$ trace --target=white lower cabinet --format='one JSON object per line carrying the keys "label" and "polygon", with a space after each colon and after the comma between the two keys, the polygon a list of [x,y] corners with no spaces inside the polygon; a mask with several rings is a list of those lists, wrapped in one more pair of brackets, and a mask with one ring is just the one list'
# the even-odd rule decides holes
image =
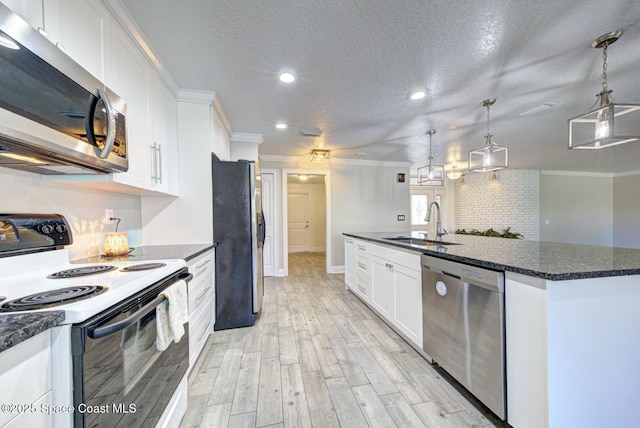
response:
{"label": "white lower cabinet", "polygon": [[15,411],[10,408],[0,413],[0,426],[23,427],[51,427],[53,422],[52,415],[40,411],[43,404],[52,404],[52,369],[51,336],[50,331],[45,331],[1,353],[0,354],[0,401],[3,405],[16,406]]}
{"label": "white lower cabinet", "polygon": [[194,277],[189,283],[189,356],[190,368],[194,364],[202,350],[207,339],[211,333],[215,318],[215,294],[214,271],[214,250],[210,250],[187,263],[189,271]]}
{"label": "white lower cabinet", "polygon": [[394,266],[386,260],[379,257],[372,257],[372,274],[371,283],[372,287],[371,298],[371,303],[386,319],[391,319],[394,305]]}
{"label": "white lower cabinet", "polygon": [[423,336],[422,329],[423,325],[422,314],[422,283],[420,270],[410,269],[401,265],[394,265],[394,298],[393,324],[399,329],[410,339],[422,349],[423,343]]}
{"label": "white lower cabinet", "polygon": [[345,282],[347,287],[351,288],[355,285],[356,279],[356,265],[355,261],[356,255],[356,251],[353,238],[345,238]]}
{"label": "white lower cabinet", "polygon": [[[420,253],[414,251],[398,249],[381,244],[377,244],[352,238],[345,238],[345,255],[353,246],[355,250],[354,256],[345,257],[345,279],[346,286],[384,318],[394,327],[422,350],[422,291],[420,257]],[[350,283],[354,271],[356,284]]]}

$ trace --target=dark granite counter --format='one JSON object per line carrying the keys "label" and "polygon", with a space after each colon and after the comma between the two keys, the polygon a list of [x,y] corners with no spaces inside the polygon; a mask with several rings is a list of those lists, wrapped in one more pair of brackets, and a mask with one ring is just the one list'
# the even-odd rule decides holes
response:
{"label": "dark granite counter", "polygon": [[188,261],[193,259],[216,246],[215,242],[214,244],[190,244],[168,245],[150,245],[137,247],[128,255],[115,257],[95,256],[78,260],[72,262],[79,263],[119,262],[139,261],[172,259],[181,259]]}
{"label": "dark granite counter", "polygon": [[6,314],[0,315],[0,352],[4,351],[40,333],[58,325],[64,320],[64,311],[47,311],[45,312],[19,314]]}
{"label": "dark granite counter", "polygon": [[[414,250],[432,256],[495,270],[508,271],[555,281],[590,278],[632,275],[640,275],[640,249],[617,248],[559,243],[451,234],[443,236],[444,241],[460,245],[414,245],[410,243],[385,239],[396,237],[410,237],[412,233],[386,232],[374,232],[372,233],[343,233],[343,235],[402,248]],[[415,239],[419,237],[418,233],[414,235]]]}

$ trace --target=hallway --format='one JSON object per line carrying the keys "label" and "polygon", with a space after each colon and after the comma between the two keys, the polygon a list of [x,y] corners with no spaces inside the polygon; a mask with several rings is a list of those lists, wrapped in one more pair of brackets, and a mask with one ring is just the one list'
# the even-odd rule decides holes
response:
{"label": "hallway", "polygon": [[325,274],[325,253],[291,253],[289,257],[289,277],[266,277],[263,314],[254,327],[220,331],[213,333],[189,376],[189,406],[181,427],[387,427],[476,427],[503,426],[490,415],[488,419],[360,301],[345,288],[342,274]]}

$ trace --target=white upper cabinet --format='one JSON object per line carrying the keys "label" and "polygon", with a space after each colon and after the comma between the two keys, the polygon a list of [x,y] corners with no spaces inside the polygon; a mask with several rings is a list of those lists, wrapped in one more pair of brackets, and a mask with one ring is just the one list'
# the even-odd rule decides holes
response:
{"label": "white upper cabinet", "polygon": [[2,0],[2,2],[28,22],[32,26],[99,80],[104,81],[110,38],[110,13],[100,0],[47,0],[43,1],[27,0]]}
{"label": "white upper cabinet", "polygon": [[27,0],[1,0],[1,2],[14,12],[20,16],[34,28],[42,32],[45,31],[44,26],[44,15],[43,4],[41,1]]}
{"label": "white upper cabinet", "polygon": [[109,12],[100,0],[44,0],[44,24],[50,40],[58,45],[66,53],[99,80],[104,81],[106,65],[108,61],[107,55],[110,50],[111,17]]}
{"label": "white upper cabinet", "polygon": [[115,22],[112,28],[112,48],[111,63],[106,76],[106,84],[121,97],[126,101],[127,105],[127,145],[129,168],[126,173],[118,173],[112,174],[114,181],[120,183],[142,189],[153,190],[151,145],[152,144],[151,121],[149,103],[149,90],[150,82],[148,69],[145,60],[120,27]]}
{"label": "white upper cabinet", "polygon": [[177,116],[177,105],[176,100],[172,93],[167,89],[156,75],[151,75],[151,92],[150,96],[151,104],[152,133],[153,139],[151,150],[151,156],[152,178],[155,190],[169,195],[178,195],[178,182],[179,178],[178,167]]}

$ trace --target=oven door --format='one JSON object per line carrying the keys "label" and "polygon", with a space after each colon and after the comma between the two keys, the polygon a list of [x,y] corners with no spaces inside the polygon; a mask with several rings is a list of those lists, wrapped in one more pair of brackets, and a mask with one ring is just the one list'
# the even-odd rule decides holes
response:
{"label": "oven door", "polygon": [[172,342],[166,350],[159,352],[156,348],[156,307],[164,301],[161,291],[180,280],[190,281],[192,275],[184,268],[132,297],[83,323],[72,326],[72,339],[74,418],[74,427],[102,426],[106,427],[154,425],[163,412],[188,368],[188,324],[185,324],[185,334],[178,343]]}

